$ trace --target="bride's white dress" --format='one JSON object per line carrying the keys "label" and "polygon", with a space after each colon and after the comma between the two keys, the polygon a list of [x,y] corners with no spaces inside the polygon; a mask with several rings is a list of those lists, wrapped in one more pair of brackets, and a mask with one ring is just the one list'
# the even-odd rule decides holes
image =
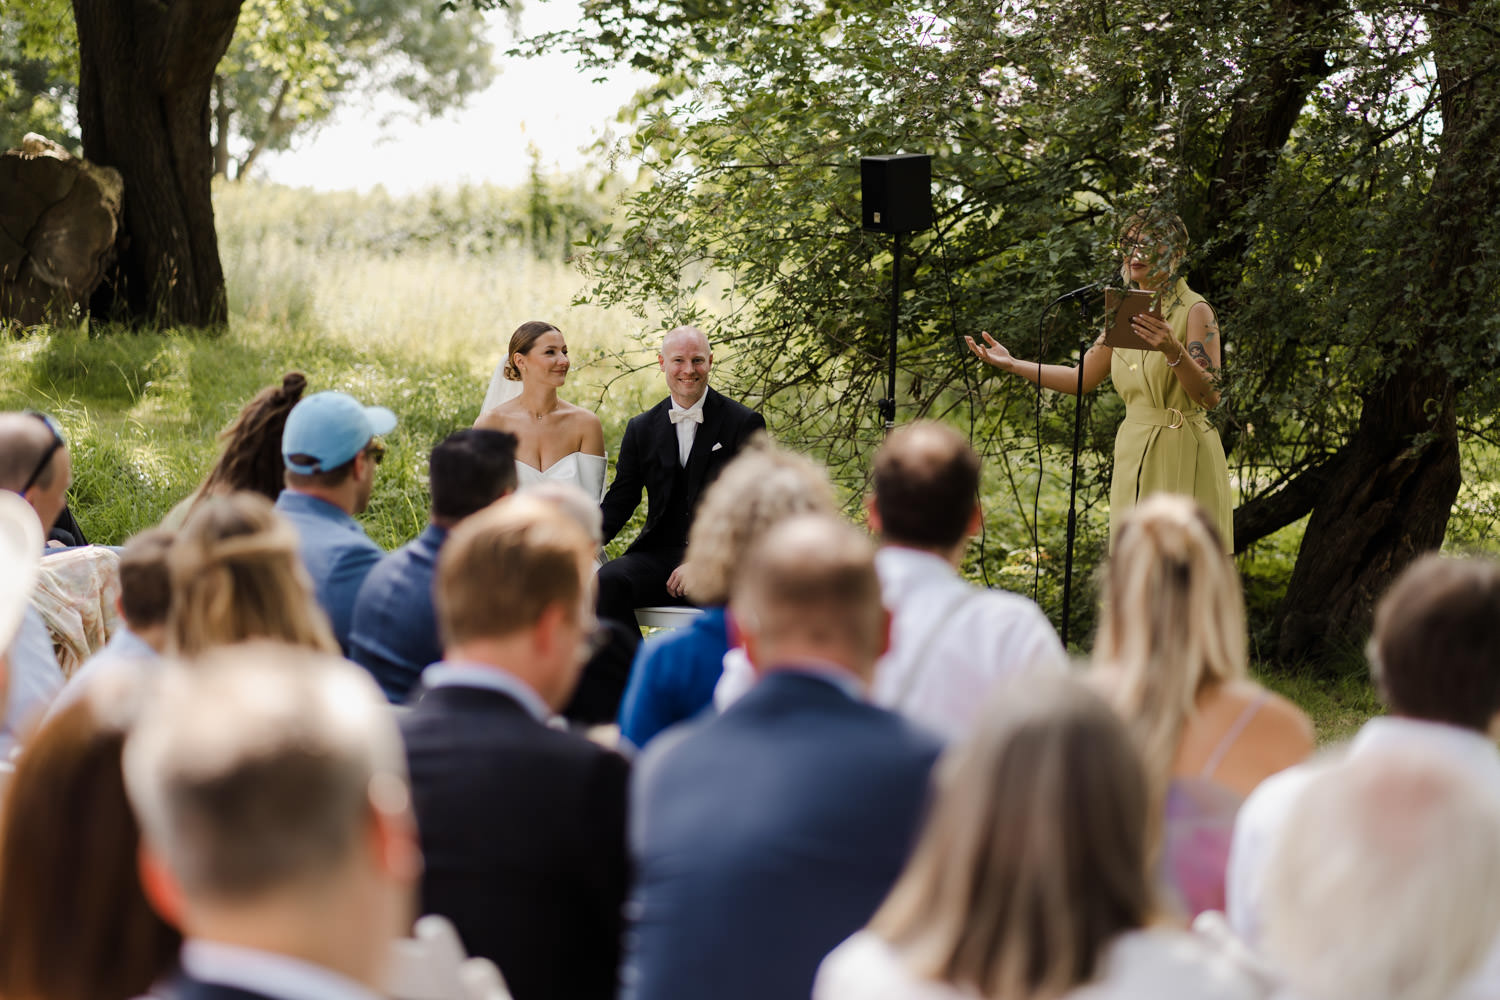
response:
{"label": "bride's white dress", "polygon": [[555,462],[545,470],[539,470],[517,459],[518,481],[520,489],[543,482],[567,482],[579,487],[586,494],[597,501],[603,498],[607,465],[606,459],[602,456],[591,455],[580,452],[574,452]]}

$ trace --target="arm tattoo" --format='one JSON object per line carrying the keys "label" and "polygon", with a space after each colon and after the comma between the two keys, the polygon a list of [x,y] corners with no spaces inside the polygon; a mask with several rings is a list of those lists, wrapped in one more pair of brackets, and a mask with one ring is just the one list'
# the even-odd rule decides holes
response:
{"label": "arm tattoo", "polygon": [[1212,320],[1206,325],[1205,332],[1204,341],[1207,342],[1211,341],[1218,335],[1219,329],[1216,323]]}
{"label": "arm tattoo", "polygon": [[1189,354],[1198,364],[1202,368],[1206,370],[1210,369],[1212,362],[1203,342],[1197,341],[1192,341],[1187,346],[1187,350]]}

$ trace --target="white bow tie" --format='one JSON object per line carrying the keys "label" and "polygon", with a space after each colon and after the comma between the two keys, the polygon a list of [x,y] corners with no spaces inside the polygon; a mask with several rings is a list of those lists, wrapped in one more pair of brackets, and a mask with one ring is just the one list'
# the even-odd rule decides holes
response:
{"label": "white bow tie", "polygon": [[682,409],[674,409],[669,410],[669,418],[673,426],[684,421],[691,421],[701,425],[704,419],[702,408]]}

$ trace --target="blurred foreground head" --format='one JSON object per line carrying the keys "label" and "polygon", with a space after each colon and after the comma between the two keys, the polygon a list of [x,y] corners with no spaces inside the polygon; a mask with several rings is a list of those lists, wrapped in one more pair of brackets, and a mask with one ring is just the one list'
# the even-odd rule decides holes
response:
{"label": "blurred foreground head", "polygon": [[1269,858],[1265,883],[1265,954],[1303,1000],[1446,1000],[1477,970],[1500,936],[1500,805],[1487,785],[1460,771],[1450,760],[1407,751],[1400,753],[1367,753],[1325,769],[1298,794],[1293,811]]}
{"label": "blurred foreground head", "polygon": [[439,627],[447,660],[497,665],[521,678],[554,709],[562,708],[576,687],[594,625],[592,584],[595,543],[584,527],[555,503],[523,493],[508,498],[465,519],[453,530],[439,557],[434,588]]}
{"label": "blurred foreground head", "polygon": [[939,765],[937,801],[909,864],[869,928],[892,944],[917,975],[989,997],[1054,996],[1092,980],[1108,945],[1120,934],[1145,926],[1153,907],[1147,866],[1148,790],[1142,763],[1117,715],[1098,695],[1067,676],[1037,675],[1007,683],[995,694],[971,740],[957,745]]}
{"label": "blurred foreground head", "polygon": [[730,605],[750,660],[760,672],[781,667],[832,662],[868,682],[875,663],[888,645],[889,617],[882,604],[879,580],[875,571],[873,546],[863,534],[839,519],[825,515],[801,515],[776,525],[753,547],[734,584]]}
{"label": "blurred foreground head", "polygon": [[218,437],[224,446],[222,454],[198,490],[199,497],[223,495],[238,491],[253,491],[274,502],[284,487],[284,462],[281,449],[283,431],[289,413],[300,400],[307,385],[306,376],[294,371],[285,374],[280,384],[261,389],[239,412],[233,421]]}
{"label": "blurred foreground head", "polygon": [[1095,663],[1119,669],[1121,682],[1114,699],[1134,731],[1150,774],[1163,781],[1170,772],[1187,718],[1193,712],[1199,695],[1214,685],[1245,678],[1248,672],[1248,641],[1239,575],[1206,514],[1191,497],[1156,493],[1127,513],[1117,534],[1105,574],[1102,620],[1093,656]]}
{"label": "blurred foreground head", "polygon": [[167,631],[168,650],[183,656],[197,655],[215,647],[256,639],[275,640],[336,654],[339,649],[298,554],[298,535],[262,496],[243,492],[203,500],[194,510],[178,534],[167,555],[172,589]]}
{"label": "blurred foreground head", "polygon": [[871,525],[887,544],[947,553],[979,531],[981,514],[977,499],[980,482],[980,459],[966,439],[948,426],[934,421],[921,421],[893,430],[879,449],[874,460],[874,493],[870,504]]}
{"label": "blurred foreground head", "polygon": [[80,698],[49,720],[26,750],[6,791],[0,844],[0,996],[41,1000],[110,1000],[143,995],[174,966],[181,936],[149,908],[137,874],[138,828],[126,797],[121,769],[122,749],[142,696],[139,676],[119,671],[96,678]]}
{"label": "blurred foreground head", "polygon": [[757,438],[722,471],[705,493],[693,521],[685,560],[684,579],[688,595],[700,605],[723,605],[728,602],[733,581],[754,544],[774,525],[796,514],[836,515],[837,506],[826,471],[809,459],[770,444],[763,438]]}
{"label": "blurred foreground head", "polygon": [[145,839],[142,865],[152,901],[188,935],[300,956],[368,984],[378,983],[386,945],[409,927],[411,895],[420,866],[409,810],[404,755],[394,717],[367,673],[336,657],[273,643],[248,643],[167,668],[127,742],[124,760],[125,782]]}
{"label": "blurred foreground head", "polygon": [[1500,711],[1500,565],[1486,559],[1458,559],[1429,554],[1413,563],[1399,577],[1377,606],[1373,634],[1367,650],[1373,677],[1393,714],[1485,732]]}

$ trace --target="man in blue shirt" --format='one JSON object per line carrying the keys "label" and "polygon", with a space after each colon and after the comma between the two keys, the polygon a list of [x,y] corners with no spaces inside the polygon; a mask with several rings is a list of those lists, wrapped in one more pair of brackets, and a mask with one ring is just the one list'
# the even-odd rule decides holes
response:
{"label": "man in blue shirt", "polygon": [[438,554],[454,525],[516,489],[517,477],[515,454],[516,438],[507,432],[466,428],[451,435],[434,447],[429,457],[430,524],[418,538],[383,558],[369,573],[359,591],[354,607],[350,636],[350,658],[370,671],[391,703],[404,703],[425,667],[443,658],[431,590]]}
{"label": "man in blue shirt", "polygon": [[314,585],[317,599],[327,614],[342,649],[348,653],[353,606],[363,580],[384,553],[352,517],[367,508],[377,467],[386,449],[377,437],[394,429],[398,420],[386,407],[365,407],[352,397],[341,392],[320,392],[302,399],[289,414],[281,437],[286,486],[275,508],[292,523],[300,536],[300,555]]}

